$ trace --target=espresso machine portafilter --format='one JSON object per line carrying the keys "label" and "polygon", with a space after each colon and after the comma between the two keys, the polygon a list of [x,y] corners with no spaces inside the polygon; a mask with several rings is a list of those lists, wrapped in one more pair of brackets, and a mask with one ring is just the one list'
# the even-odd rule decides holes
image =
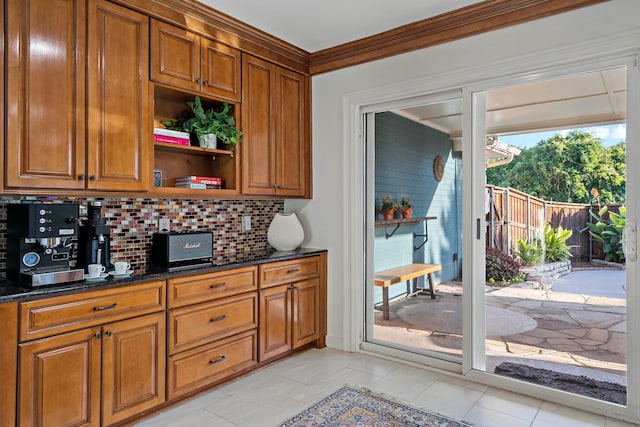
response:
{"label": "espresso machine portafilter", "polygon": [[101,202],[97,201],[89,203],[87,219],[83,221],[80,227],[78,239],[78,248],[77,267],[84,269],[85,273],[88,273],[87,266],[90,264],[101,264],[105,267],[105,271],[112,271],[114,267],[110,260],[110,228],[101,217]]}

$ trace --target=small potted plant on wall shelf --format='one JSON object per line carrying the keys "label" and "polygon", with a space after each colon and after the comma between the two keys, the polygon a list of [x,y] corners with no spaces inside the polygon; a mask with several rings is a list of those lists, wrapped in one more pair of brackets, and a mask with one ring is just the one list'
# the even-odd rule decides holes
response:
{"label": "small potted plant on wall shelf", "polygon": [[394,200],[392,200],[391,196],[385,196],[382,200],[380,212],[383,216],[385,220],[389,220],[393,219],[393,217],[398,205]]}
{"label": "small potted plant on wall shelf", "polygon": [[168,129],[184,131],[196,135],[200,147],[216,149],[218,140],[227,145],[229,150],[233,151],[236,145],[240,140],[242,132],[235,127],[235,120],[231,113],[232,107],[224,101],[218,111],[213,108],[205,109],[202,104],[199,96],[195,96],[195,101],[186,102],[192,111],[184,110],[176,120],[162,122]]}
{"label": "small potted plant on wall shelf", "polygon": [[412,217],[412,213],[413,205],[411,204],[411,200],[409,196],[403,196],[400,202],[400,206],[402,213],[403,218],[407,219]]}

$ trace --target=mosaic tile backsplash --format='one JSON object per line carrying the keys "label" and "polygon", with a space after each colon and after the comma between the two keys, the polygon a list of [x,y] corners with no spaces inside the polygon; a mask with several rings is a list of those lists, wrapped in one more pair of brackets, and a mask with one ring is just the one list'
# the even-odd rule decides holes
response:
{"label": "mosaic tile backsplash", "polygon": [[[76,203],[80,205],[80,220],[86,219],[88,202],[100,201],[102,205],[101,216],[111,228],[111,262],[127,260],[136,273],[147,272],[150,254],[152,234],[158,231],[158,219],[169,217],[172,231],[178,232],[197,231],[212,231],[214,241],[213,254],[215,262],[226,262],[241,253],[264,250],[270,247],[267,241],[267,230],[275,213],[283,213],[284,205],[283,200],[215,200],[136,198],[110,198],[106,197],[74,198],[26,198],[5,196],[0,199],[0,278],[6,278],[7,228],[7,204],[25,202]],[[252,216],[251,231],[242,232],[241,222],[244,215]]]}

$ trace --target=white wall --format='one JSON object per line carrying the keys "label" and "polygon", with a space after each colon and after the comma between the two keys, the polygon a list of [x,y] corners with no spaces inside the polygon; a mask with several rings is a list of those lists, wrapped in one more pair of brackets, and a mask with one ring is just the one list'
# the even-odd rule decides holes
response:
{"label": "white wall", "polygon": [[553,52],[568,45],[582,45],[626,33],[640,30],[640,0],[614,0],[593,6],[413,52],[313,77],[312,84],[313,110],[313,199],[309,201],[286,201],[286,210],[298,212],[306,232],[304,246],[329,249],[328,328],[328,345],[337,348],[348,348],[345,343],[349,323],[343,305],[348,269],[362,267],[347,265],[349,250],[358,250],[360,242],[349,242],[347,215],[350,208],[345,201],[347,179],[353,165],[343,163],[344,144],[358,143],[343,136],[343,98],[351,93],[392,85],[406,86],[407,81],[445,81],[448,75],[459,84],[475,81],[474,68],[495,64],[495,76],[505,74],[499,62],[510,61],[515,57],[522,57],[525,64],[527,56],[547,51]]}

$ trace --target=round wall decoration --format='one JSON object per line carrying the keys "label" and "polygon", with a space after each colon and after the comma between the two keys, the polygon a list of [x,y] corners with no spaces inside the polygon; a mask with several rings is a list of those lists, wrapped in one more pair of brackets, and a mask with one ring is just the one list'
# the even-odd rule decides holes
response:
{"label": "round wall decoration", "polygon": [[440,182],[443,178],[444,172],[444,162],[443,158],[439,155],[437,155],[434,160],[433,165],[433,170],[436,181]]}

